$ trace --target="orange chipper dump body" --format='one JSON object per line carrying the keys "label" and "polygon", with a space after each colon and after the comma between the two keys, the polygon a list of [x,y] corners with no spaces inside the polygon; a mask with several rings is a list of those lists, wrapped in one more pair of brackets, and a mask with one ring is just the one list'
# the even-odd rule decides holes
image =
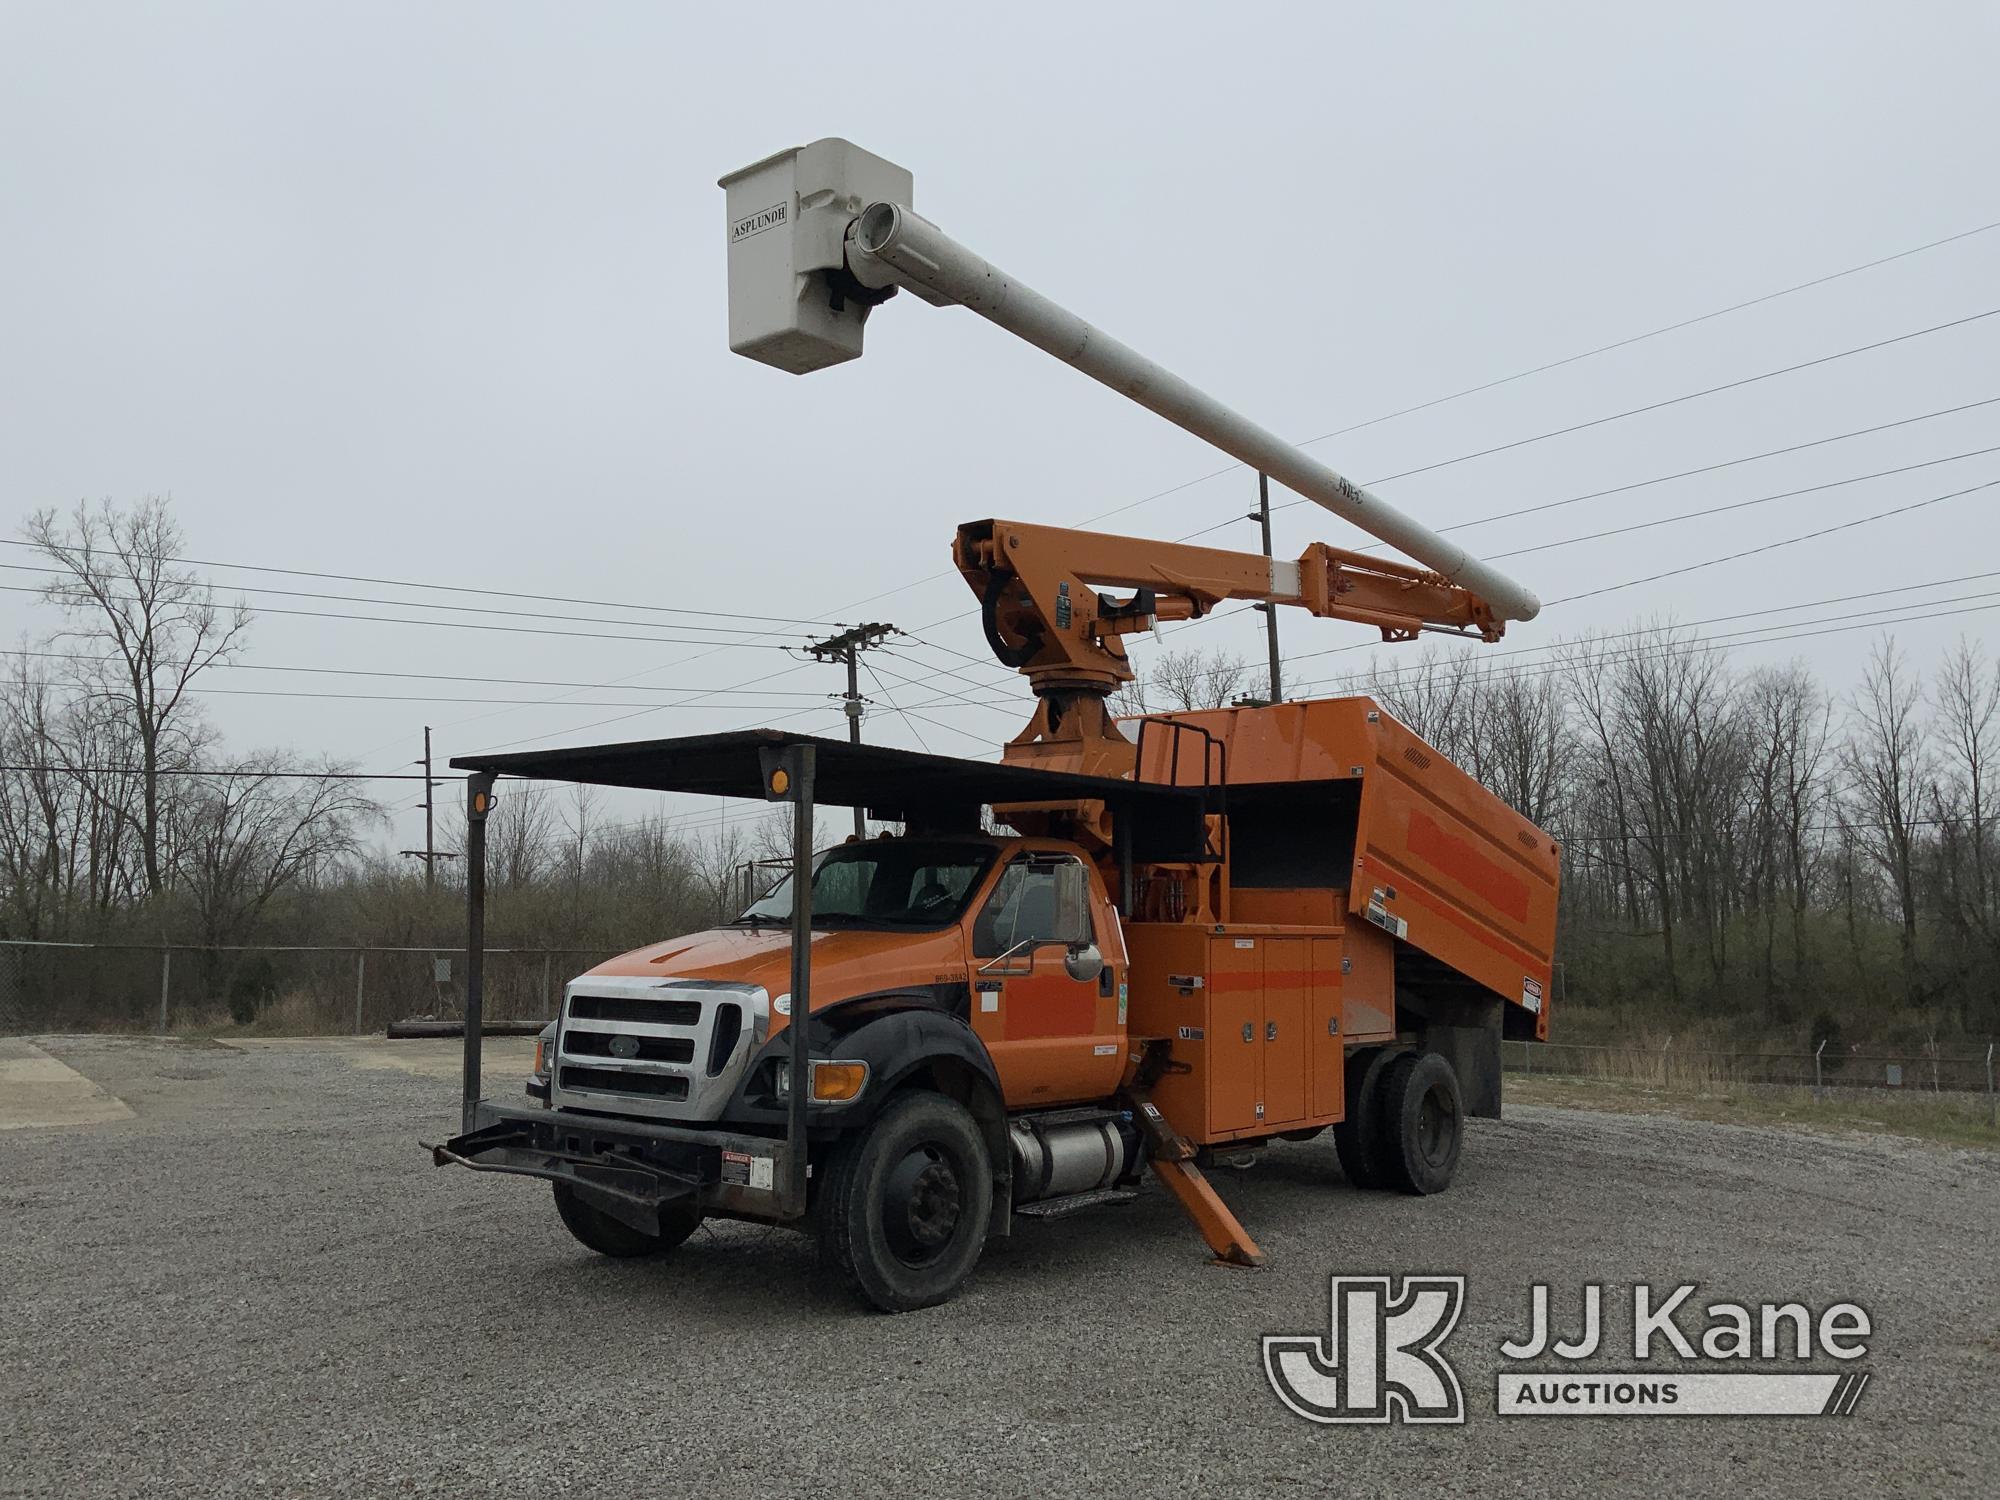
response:
{"label": "orange chipper dump body", "polygon": [[[1213,1145],[1336,1124],[1345,1117],[1346,1060],[1354,1051],[1413,1041],[1451,1059],[1471,1114],[1499,1113],[1499,1040],[1546,1037],[1559,865],[1552,840],[1367,698],[1176,714],[1174,721],[1214,738],[1206,766],[1211,782],[1226,772],[1219,861],[1148,870],[1123,930],[1131,962],[1128,1024],[1134,1038],[1162,1038],[1172,1054],[1151,1095],[1173,1128],[1194,1142]],[[1143,780],[1199,785],[1204,757],[1181,735],[1146,733],[1138,772]]]}

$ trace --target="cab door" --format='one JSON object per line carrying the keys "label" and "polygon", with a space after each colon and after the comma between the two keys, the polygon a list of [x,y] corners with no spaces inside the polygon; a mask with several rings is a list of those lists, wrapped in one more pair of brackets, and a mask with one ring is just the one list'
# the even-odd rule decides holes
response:
{"label": "cab door", "polygon": [[1117,1012],[1118,973],[1107,962],[1102,972],[1079,978],[1071,972],[1071,949],[1103,944],[1093,914],[1089,868],[1075,854],[1032,850],[1016,856],[1005,866],[972,921],[969,935],[973,1026],[992,1057],[1010,1108],[1078,1102],[1108,1097],[1116,1088],[1123,1072],[1122,1031]]}

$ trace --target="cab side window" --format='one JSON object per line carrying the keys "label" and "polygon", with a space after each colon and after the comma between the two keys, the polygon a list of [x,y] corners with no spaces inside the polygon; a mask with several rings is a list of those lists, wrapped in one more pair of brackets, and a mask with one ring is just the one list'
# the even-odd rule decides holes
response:
{"label": "cab side window", "polygon": [[972,934],[974,956],[985,958],[999,957],[1023,944],[1022,952],[1045,943],[1063,942],[1063,886],[1084,879],[1081,862],[1074,859],[1017,859],[1005,868],[974,923]]}

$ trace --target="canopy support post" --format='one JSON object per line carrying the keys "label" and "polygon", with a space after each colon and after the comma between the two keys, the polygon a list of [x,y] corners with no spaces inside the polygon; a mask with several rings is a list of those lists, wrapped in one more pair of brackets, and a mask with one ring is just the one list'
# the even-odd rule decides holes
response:
{"label": "canopy support post", "polygon": [[466,846],[465,853],[468,913],[462,1078],[462,1130],[469,1133],[476,1128],[477,1107],[481,1093],[481,1068],[485,934],[486,821],[492,805],[493,772],[477,772],[468,777]]}

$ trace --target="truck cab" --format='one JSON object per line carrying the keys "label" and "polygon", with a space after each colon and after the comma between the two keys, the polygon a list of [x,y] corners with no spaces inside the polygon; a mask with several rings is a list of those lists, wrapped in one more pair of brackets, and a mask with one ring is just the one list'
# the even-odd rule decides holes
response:
{"label": "truck cab", "polygon": [[[1118,918],[1097,868],[1077,846],[1050,839],[922,834],[848,840],[814,859],[811,926],[813,1052],[864,1070],[841,1084],[848,1096],[825,1101],[828,1126],[841,1128],[900,1086],[911,1071],[952,1058],[964,1069],[963,1088],[985,1114],[1103,1099],[1115,1092],[1123,1070],[1125,952]],[[622,954],[568,983],[547,1057],[547,1100],[554,1108],[751,1127],[782,1126],[790,1081],[783,1030],[791,1021],[792,876],[788,875],[729,923]]]}

